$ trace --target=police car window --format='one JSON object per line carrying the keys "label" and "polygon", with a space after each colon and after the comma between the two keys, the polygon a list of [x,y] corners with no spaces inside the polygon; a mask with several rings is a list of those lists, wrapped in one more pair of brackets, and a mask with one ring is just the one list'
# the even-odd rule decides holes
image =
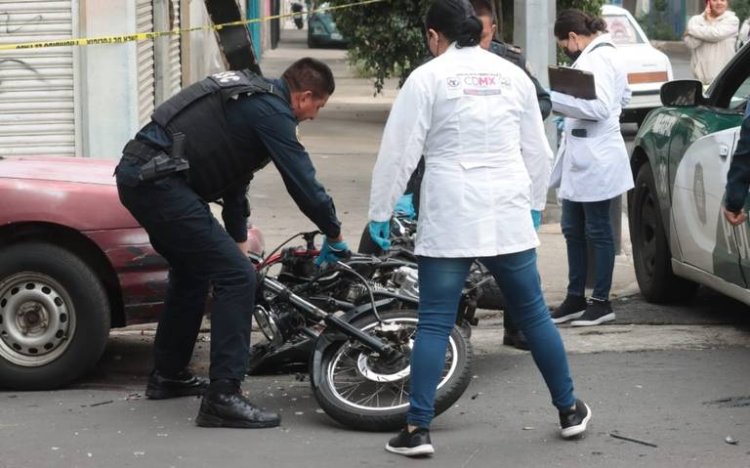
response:
{"label": "police car window", "polygon": [[605,15],[604,18],[607,24],[607,28],[615,44],[620,45],[640,44],[644,42],[643,38],[639,34],[630,20],[626,15]]}
{"label": "police car window", "polygon": [[750,77],[747,77],[738,88],[732,96],[730,101],[729,108],[744,112],[747,107],[750,96]]}

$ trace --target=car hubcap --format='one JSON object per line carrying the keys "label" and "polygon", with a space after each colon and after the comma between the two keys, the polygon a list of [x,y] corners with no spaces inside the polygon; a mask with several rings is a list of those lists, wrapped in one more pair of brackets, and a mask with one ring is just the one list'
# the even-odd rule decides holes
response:
{"label": "car hubcap", "polygon": [[23,272],[7,278],[0,285],[0,357],[16,365],[27,367],[35,367],[44,365],[58,358],[68,346],[75,327],[75,316],[71,300],[62,286],[50,277],[39,273]]}

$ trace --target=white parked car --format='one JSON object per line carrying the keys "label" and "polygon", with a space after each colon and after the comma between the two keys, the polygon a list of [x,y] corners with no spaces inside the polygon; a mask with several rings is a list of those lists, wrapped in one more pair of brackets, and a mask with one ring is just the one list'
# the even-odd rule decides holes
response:
{"label": "white parked car", "polygon": [[628,67],[628,79],[632,92],[632,100],[623,111],[622,121],[641,123],[648,112],[654,108],[661,106],[660,91],[662,84],[673,79],[673,71],[669,58],[662,52],[653,47],[638,23],[628,11],[622,8],[611,5],[603,5],[602,10],[602,17],[607,23],[609,32]]}

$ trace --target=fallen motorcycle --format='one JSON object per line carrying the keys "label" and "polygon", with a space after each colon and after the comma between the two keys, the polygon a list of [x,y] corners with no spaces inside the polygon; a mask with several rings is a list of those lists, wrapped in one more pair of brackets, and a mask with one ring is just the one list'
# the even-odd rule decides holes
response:
{"label": "fallen motorcycle", "polygon": [[[379,256],[394,257],[416,262],[416,258],[413,252],[416,238],[417,220],[401,213],[394,213],[391,219],[390,233],[391,249],[385,253],[372,239],[366,225],[361,236],[358,249],[359,253]],[[474,262],[470,270],[468,282],[475,284],[478,289],[476,296],[477,307],[485,309],[505,310],[505,304],[504,297],[497,283],[488,270],[479,262]]]}
{"label": "fallen motorcycle", "polygon": [[[249,361],[250,373],[258,373],[262,368],[303,360],[308,362],[311,384],[315,396],[322,409],[336,421],[355,429],[373,431],[391,431],[403,426],[409,403],[410,356],[417,324],[416,299],[409,269],[414,266],[400,259],[381,259],[370,256],[354,256],[324,269],[315,268],[314,261],[319,252],[313,244],[317,232],[300,234],[306,241],[306,246],[286,248],[265,258],[254,258],[259,276],[259,291],[253,316],[267,342],[253,345]],[[435,405],[436,415],[446,410],[463,394],[471,379],[470,370],[473,352],[467,335],[457,325],[451,333],[443,372],[438,388]],[[274,267],[281,267],[275,276],[268,272]]]}

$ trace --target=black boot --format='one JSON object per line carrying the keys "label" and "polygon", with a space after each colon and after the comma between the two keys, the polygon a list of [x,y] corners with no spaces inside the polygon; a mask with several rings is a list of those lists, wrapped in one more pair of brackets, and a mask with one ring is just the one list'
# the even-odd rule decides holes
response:
{"label": "black boot", "polygon": [[503,327],[504,325],[503,345],[515,347],[520,350],[529,350],[528,343],[524,334],[520,329],[516,328],[512,320],[507,314],[507,311],[504,315]]}
{"label": "black boot", "polygon": [[257,407],[244,397],[239,386],[239,382],[223,380],[211,382],[211,385],[203,397],[198,415],[196,419],[196,425],[203,427],[257,428],[267,428],[279,426],[281,418],[275,413],[263,410]]}
{"label": "black boot", "polygon": [[145,394],[148,399],[165,399],[185,396],[202,395],[209,384],[209,380],[205,378],[195,376],[185,369],[172,377],[165,376],[156,370],[153,370],[149,377]]}

